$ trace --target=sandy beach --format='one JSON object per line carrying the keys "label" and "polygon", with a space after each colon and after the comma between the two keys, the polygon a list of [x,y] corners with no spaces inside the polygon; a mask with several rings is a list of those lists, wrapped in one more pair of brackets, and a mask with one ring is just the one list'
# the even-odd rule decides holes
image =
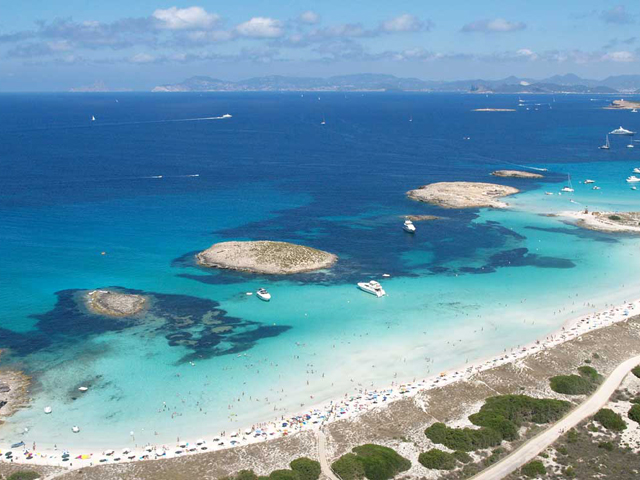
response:
{"label": "sandy beach", "polygon": [[534,342],[470,364],[461,365],[456,369],[419,380],[393,383],[386,388],[378,389],[359,389],[336,399],[316,405],[304,411],[282,417],[278,422],[271,421],[245,427],[236,431],[221,432],[202,438],[181,438],[170,444],[144,445],[123,449],[115,445],[111,449],[98,451],[78,448],[67,450],[62,445],[52,450],[39,450],[36,445],[23,445],[12,449],[7,445],[3,445],[0,451],[4,454],[11,449],[13,453],[12,458],[1,456],[1,461],[5,463],[53,466],[68,469],[77,469],[102,464],[127,463],[143,460],[163,459],[188,456],[200,453],[232,449],[236,447],[258,444],[307,432],[311,432],[340,420],[354,419],[364,414],[375,410],[384,411],[384,406],[450,385],[470,380],[474,375],[509,364],[515,363],[535,354],[547,352],[555,347],[589,332],[627,320],[632,316],[640,314],[640,298],[639,299],[569,320],[553,333]]}

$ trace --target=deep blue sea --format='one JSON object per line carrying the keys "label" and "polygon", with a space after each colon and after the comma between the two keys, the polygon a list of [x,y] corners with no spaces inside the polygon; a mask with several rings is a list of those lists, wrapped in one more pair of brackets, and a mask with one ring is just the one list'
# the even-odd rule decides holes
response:
{"label": "deep blue sea", "polygon": [[[539,96],[519,96],[386,93],[316,93],[168,94],[120,93],[116,94],[0,94],[0,342],[2,366],[21,369],[33,377],[32,402],[0,428],[0,442],[37,441],[39,445],[115,447],[136,443],[172,441],[176,436],[194,437],[252,425],[364,387],[427,376],[544,336],[572,317],[590,311],[585,302],[603,305],[640,296],[638,238],[605,234],[579,229],[545,213],[585,208],[639,210],[640,194],[623,181],[640,162],[640,148],[626,148],[629,139],[613,138],[611,152],[597,150],[607,132],[619,126],[640,130],[640,114],[602,109],[612,98],[575,95]],[[341,258],[332,270],[279,278],[200,269],[192,255],[217,241],[263,239],[297,242],[332,252]],[[494,181],[515,186],[522,192],[506,200],[514,207],[507,210],[445,210],[408,200],[404,192],[433,181]],[[153,296],[152,306],[143,318],[116,320],[89,314],[81,299],[88,289],[115,287]],[[498,179],[488,175],[497,168],[548,168],[543,181]],[[382,281],[389,297],[378,299],[356,290],[355,283],[372,278]],[[403,214],[434,214],[443,219],[418,223],[415,236],[401,231]],[[267,286],[274,299],[268,304],[245,294]],[[571,173],[575,194],[547,196],[564,186]],[[516,112],[472,112],[486,108],[514,108]],[[587,178],[595,178],[601,191],[580,183]],[[43,415],[43,406],[52,406],[54,414]],[[80,385],[90,386],[86,394],[77,394]]]}

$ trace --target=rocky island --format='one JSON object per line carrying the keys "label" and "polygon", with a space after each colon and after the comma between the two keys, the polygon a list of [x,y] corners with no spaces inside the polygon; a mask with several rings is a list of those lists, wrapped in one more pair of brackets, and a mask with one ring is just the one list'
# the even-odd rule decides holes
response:
{"label": "rocky island", "polygon": [[431,221],[440,219],[442,218],[437,216],[431,215],[406,215],[402,217],[413,222]]}
{"label": "rocky island", "polygon": [[270,241],[231,241],[214,244],[208,249],[195,255],[198,264],[205,267],[236,270],[254,273],[283,275],[307,272],[327,268],[333,265],[338,260],[336,255],[309,247],[284,242]]}
{"label": "rocky island", "polygon": [[473,182],[440,182],[422,186],[417,189],[407,192],[408,197],[415,200],[436,205],[445,208],[477,208],[481,207],[504,208],[509,206],[498,199],[502,197],[518,193],[520,191],[513,187],[496,184]]}
{"label": "rocky island", "polygon": [[88,292],[85,297],[86,304],[89,310],[96,314],[114,317],[126,317],[135,315],[143,310],[147,305],[147,299],[141,295],[121,293],[113,290],[99,289]]}
{"label": "rocky island", "polygon": [[640,233],[640,212],[589,212],[586,210],[579,212],[563,212],[558,216],[574,220],[576,225],[587,229],[605,232],[616,233]]}
{"label": "rocky island", "polygon": [[492,177],[493,176],[504,178],[511,178],[536,179],[543,178],[543,175],[536,173],[529,172],[516,170],[498,170],[491,173]]}
{"label": "rocky island", "polygon": [[610,105],[603,107],[603,109],[612,110],[631,110],[640,108],[640,102],[629,101],[621,99],[612,101]]}

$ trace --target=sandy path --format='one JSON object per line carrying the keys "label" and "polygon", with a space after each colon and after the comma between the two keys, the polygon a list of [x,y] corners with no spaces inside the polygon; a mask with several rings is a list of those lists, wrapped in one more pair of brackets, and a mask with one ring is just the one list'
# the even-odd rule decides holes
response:
{"label": "sandy path", "polygon": [[326,452],[326,437],[322,429],[317,430],[318,452],[318,456],[321,467],[321,470],[325,477],[329,478],[331,480],[341,480],[332,470],[327,459]]}
{"label": "sandy path", "polygon": [[502,460],[475,476],[470,480],[496,480],[504,477],[533,459],[542,451],[551,445],[565,432],[574,427],[583,420],[593,415],[606,404],[611,396],[616,390],[630,370],[640,363],[640,356],[635,356],[622,363],[614,370],[591,396],[562,419],[524,444]]}

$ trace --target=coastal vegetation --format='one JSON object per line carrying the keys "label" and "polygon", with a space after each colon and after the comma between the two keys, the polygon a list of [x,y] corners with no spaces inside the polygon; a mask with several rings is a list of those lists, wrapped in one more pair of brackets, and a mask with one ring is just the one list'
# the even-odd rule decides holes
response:
{"label": "coastal vegetation", "polygon": [[242,470],[235,474],[219,480],[316,480],[320,477],[321,471],[320,463],[305,457],[301,457],[289,463],[290,469],[283,469],[275,470],[266,476],[259,476],[252,470]]}
{"label": "coastal vegetation", "polygon": [[40,474],[36,472],[32,471],[19,471],[10,475],[7,479],[8,480],[35,480],[41,478]]}
{"label": "coastal vegetation", "polygon": [[635,367],[631,370],[632,374],[638,378],[640,378],[640,365],[639,365]]}
{"label": "coastal vegetation", "polygon": [[546,474],[546,469],[543,463],[539,460],[535,460],[528,463],[521,468],[521,473],[525,476],[531,478],[542,476]]}
{"label": "coastal vegetation", "polygon": [[418,462],[426,468],[440,470],[451,470],[456,467],[457,459],[453,454],[435,448],[419,454]]}
{"label": "coastal vegetation", "polygon": [[637,423],[640,423],[640,405],[636,403],[632,405],[632,406],[628,412],[628,418],[632,420]]}
{"label": "coastal vegetation", "polygon": [[595,390],[602,378],[594,368],[589,366],[580,366],[578,370],[579,375],[559,375],[550,378],[550,388],[555,392],[568,395],[583,395],[588,394]]}
{"label": "coastal vegetation", "polygon": [[397,474],[407,470],[411,467],[411,462],[397,453],[396,451],[390,448],[374,444],[366,444],[352,449],[352,453],[347,453],[334,462],[331,467],[342,480],[356,480],[366,478],[370,480],[387,480],[396,476]]}
{"label": "coastal vegetation", "polygon": [[501,395],[487,398],[484,404],[478,412],[469,416],[469,420],[479,428],[451,428],[442,423],[436,423],[425,429],[425,435],[434,443],[444,445],[448,448],[465,452],[488,448],[500,445],[503,440],[511,441],[519,438],[518,429],[523,425],[529,422],[539,424],[549,423],[560,418],[570,407],[569,402],[552,399],[539,399],[524,395]]}
{"label": "coastal vegetation", "polygon": [[593,416],[594,420],[601,424],[605,429],[610,430],[616,432],[620,432],[626,429],[627,425],[620,415],[612,410],[607,408],[602,408]]}
{"label": "coastal vegetation", "polygon": [[267,241],[231,241],[214,244],[206,250],[196,254],[196,260],[199,265],[205,267],[236,270],[254,273],[283,275],[307,272],[330,267],[338,260],[336,255],[309,247],[285,242]]}

